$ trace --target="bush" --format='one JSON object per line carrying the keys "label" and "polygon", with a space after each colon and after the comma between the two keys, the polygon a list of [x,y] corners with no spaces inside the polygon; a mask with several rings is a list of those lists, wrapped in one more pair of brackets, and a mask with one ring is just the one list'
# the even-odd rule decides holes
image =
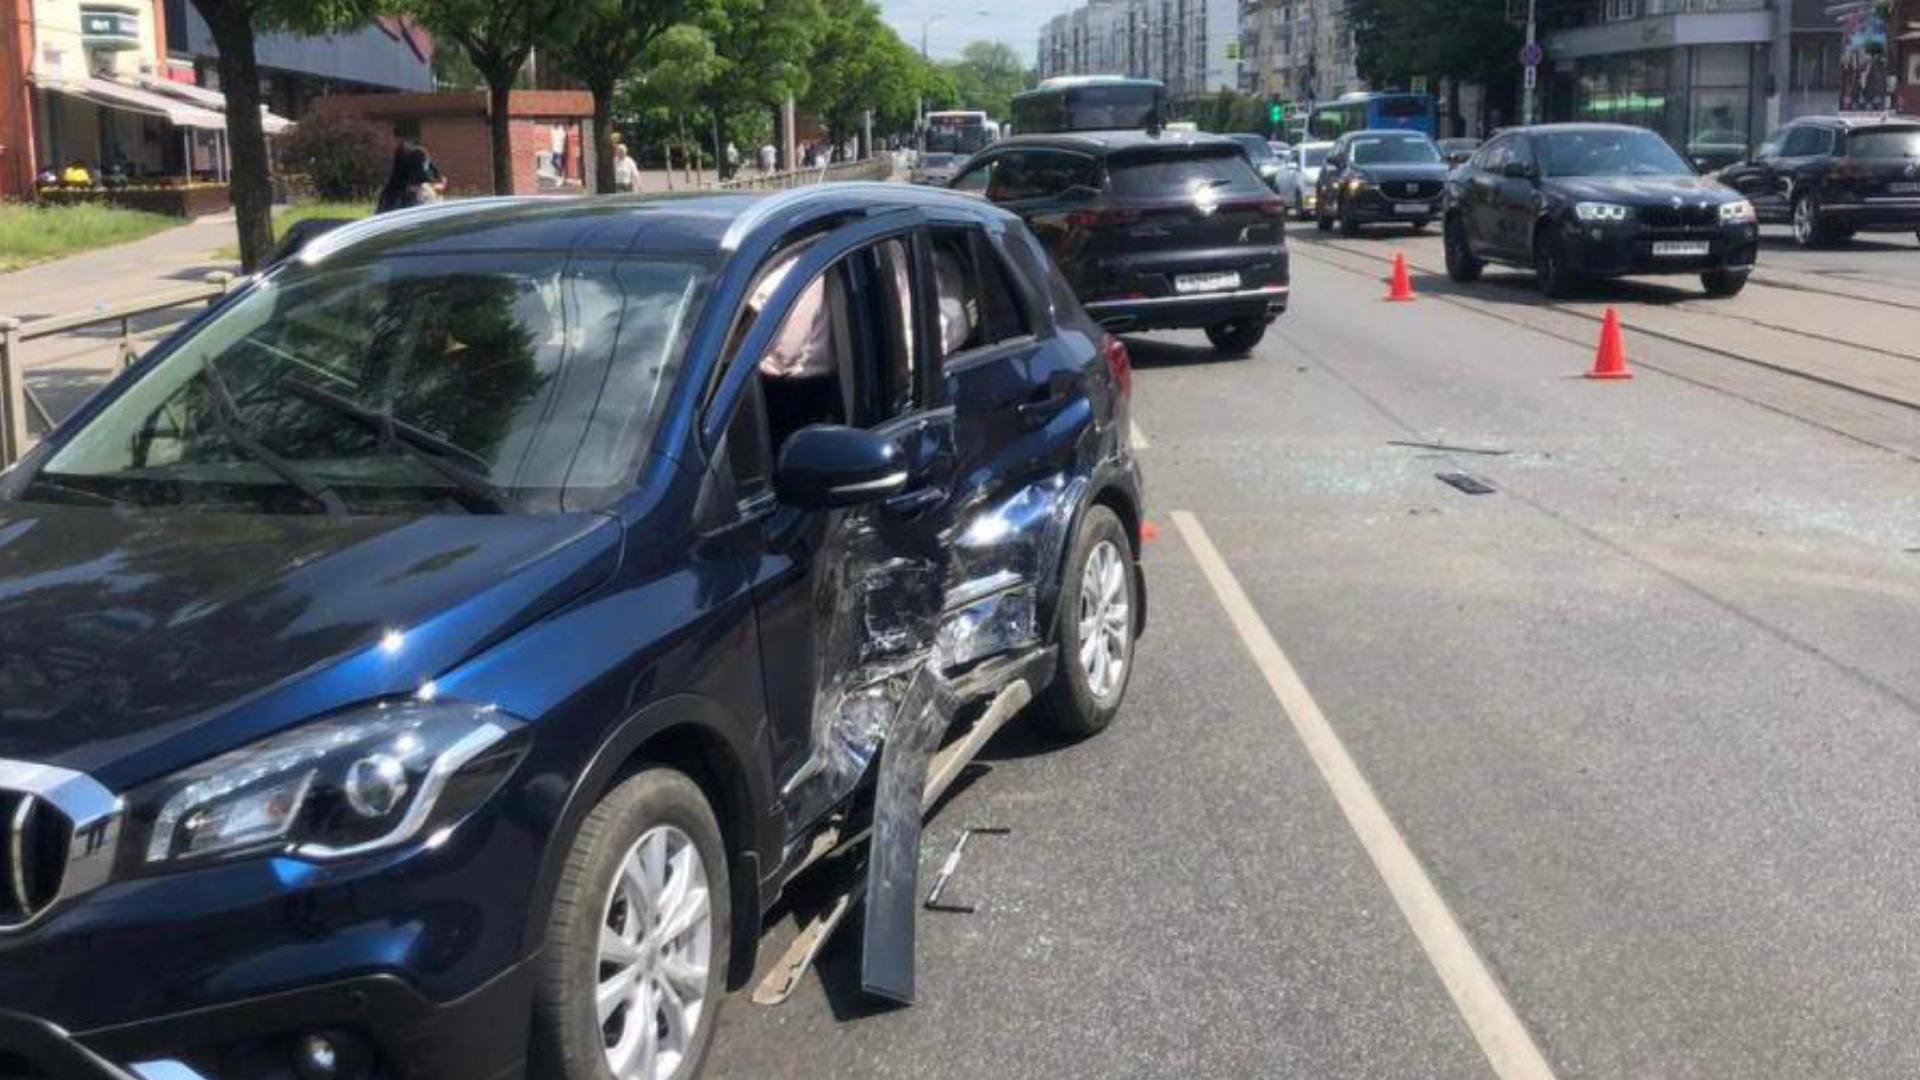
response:
{"label": "bush", "polygon": [[340,115],[318,114],[301,121],[284,141],[282,152],[283,168],[309,177],[316,195],[323,199],[357,201],[371,198],[383,187],[391,166],[394,140],[388,129],[358,118]]}

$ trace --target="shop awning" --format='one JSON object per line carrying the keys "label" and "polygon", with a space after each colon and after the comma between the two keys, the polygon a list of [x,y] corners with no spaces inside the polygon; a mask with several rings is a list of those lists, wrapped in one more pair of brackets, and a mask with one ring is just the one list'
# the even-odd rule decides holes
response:
{"label": "shop awning", "polygon": [[[140,77],[140,87],[151,92],[171,97],[202,108],[224,113],[226,105],[224,96],[221,92],[196,85],[144,75]],[[294,126],[292,121],[273,113],[262,105],[261,111],[264,130],[270,135],[278,135]]]}
{"label": "shop awning", "polygon": [[94,77],[76,80],[37,82],[41,89],[81,99],[103,107],[157,116],[176,127],[220,131],[225,129],[225,118],[222,113],[115,81]]}

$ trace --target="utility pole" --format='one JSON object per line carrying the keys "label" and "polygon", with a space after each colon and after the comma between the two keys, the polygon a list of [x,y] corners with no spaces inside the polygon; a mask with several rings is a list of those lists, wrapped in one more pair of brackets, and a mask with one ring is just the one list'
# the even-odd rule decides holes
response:
{"label": "utility pole", "polygon": [[1537,72],[1540,59],[1540,48],[1537,42],[1537,0],[1528,0],[1526,27],[1526,43],[1523,58],[1524,67],[1523,124],[1531,126],[1536,122],[1536,100]]}

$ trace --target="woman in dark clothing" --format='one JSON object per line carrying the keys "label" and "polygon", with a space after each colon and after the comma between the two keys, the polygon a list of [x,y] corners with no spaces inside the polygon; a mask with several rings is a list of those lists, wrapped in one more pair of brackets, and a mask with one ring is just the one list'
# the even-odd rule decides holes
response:
{"label": "woman in dark clothing", "polygon": [[441,182],[441,175],[424,148],[408,140],[402,139],[396,145],[389,177],[379,196],[377,212],[407,208],[438,200],[432,185]]}

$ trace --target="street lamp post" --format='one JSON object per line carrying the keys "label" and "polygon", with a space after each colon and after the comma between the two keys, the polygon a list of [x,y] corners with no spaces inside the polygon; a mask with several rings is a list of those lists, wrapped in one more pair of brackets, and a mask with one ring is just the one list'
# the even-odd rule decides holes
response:
{"label": "street lamp post", "polygon": [[[945,13],[936,13],[924,19],[922,24],[921,47],[923,65],[929,65],[930,61],[928,41],[928,32],[931,24],[945,17]],[[926,106],[924,94],[919,97],[917,109],[917,117],[924,124]]]}

